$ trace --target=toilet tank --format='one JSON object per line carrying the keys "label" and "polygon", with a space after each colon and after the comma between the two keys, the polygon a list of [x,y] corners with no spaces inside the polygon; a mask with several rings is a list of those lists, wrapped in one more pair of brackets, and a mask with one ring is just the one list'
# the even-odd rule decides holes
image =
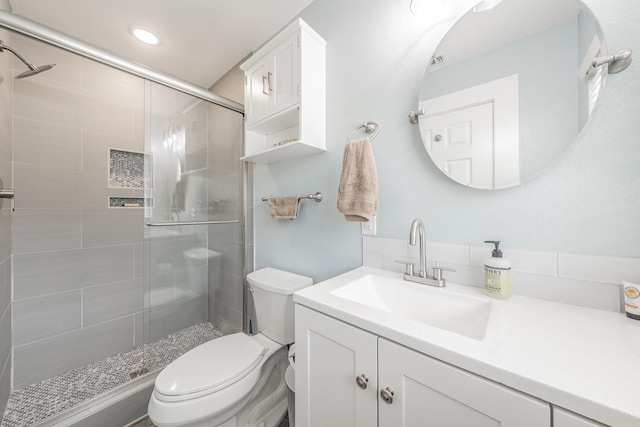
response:
{"label": "toilet tank", "polygon": [[293,292],[307,287],[314,283],[311,278],[272,268],[263,268],[247,275],[250,290],[253,296],[259,332],[280,344],[289,344],[294,342],[294,313]]}

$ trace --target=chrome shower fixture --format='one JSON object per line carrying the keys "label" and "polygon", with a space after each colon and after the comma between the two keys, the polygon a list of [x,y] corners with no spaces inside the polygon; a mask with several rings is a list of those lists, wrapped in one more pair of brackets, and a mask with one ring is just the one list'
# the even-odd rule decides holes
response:
{"label": "chrome shower fixture", "polygon": [[12,48],[4,44],[4,42],[0,39],[0,52],[3,52],[5,49],[11,52],[23,62],[30,69],[19,74],[14,78],[19,79],[28,77],[53,68],[57,64],[50,64],[37,67],[18,52]]}

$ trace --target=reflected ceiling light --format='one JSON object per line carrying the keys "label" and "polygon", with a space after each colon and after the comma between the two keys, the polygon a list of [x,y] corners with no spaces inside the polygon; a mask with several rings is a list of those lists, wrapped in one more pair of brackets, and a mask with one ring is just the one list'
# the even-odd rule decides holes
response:
{"label": "reflected ceiling light", "polygon": [[144,43],[150,45],[158,45],[160,42],[159,38],[149,30],[139,26],[130,26],[130,32],[135,38]]}
{"label": "reflected ceiling light", "polygon": [[489,10],[497,6],[503,0],[484,0],[477,4],[473,9],[474,12],[480,12]]}
{"label": "reflected ceiling light", "polygon": [[416,15],[425,15],[437,12],[439,8],[445,4],[448,0],[411,0],[410,7],[411,12]]}

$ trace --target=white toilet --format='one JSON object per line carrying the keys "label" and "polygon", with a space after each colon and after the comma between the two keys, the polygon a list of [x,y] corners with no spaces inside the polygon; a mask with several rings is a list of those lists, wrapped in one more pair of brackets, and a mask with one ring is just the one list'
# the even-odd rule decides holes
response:
{"label": "white toilet", "polygon": [[294,342],[294,314],[293,293],[312,284],[311,278],[271,268],[266,268],[250,273],[247,277],[253,296],[259,330],[258,334],[251,336],[241,333],[224,336],[201,345],[184,354],[163,369],[156,379],[153,393],[148,406],[148,414],[153,423],[159,427],[187,426],[198,427],[275,427],[287,411],[287,387],[285,381],[285,370],[289,365],[286,346]]}

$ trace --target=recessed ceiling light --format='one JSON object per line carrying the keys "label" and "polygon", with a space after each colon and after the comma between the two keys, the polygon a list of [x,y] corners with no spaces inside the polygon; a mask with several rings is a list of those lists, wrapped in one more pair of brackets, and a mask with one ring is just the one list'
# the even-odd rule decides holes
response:
{"label": "recessed ceiling light", "polygon": [[411,12],[416,15],[428,15],[433,14],[438,12],[438,9],[442,7],[448,0],[411,0],[410,7]]}
{"label": "recessed ceiling light", "polygon": [[160,42],[159,38],[149,30],[139,26],[130,26],[130,33],[136,38],[142,42],[146,44],[153,45],[158,45]]}

